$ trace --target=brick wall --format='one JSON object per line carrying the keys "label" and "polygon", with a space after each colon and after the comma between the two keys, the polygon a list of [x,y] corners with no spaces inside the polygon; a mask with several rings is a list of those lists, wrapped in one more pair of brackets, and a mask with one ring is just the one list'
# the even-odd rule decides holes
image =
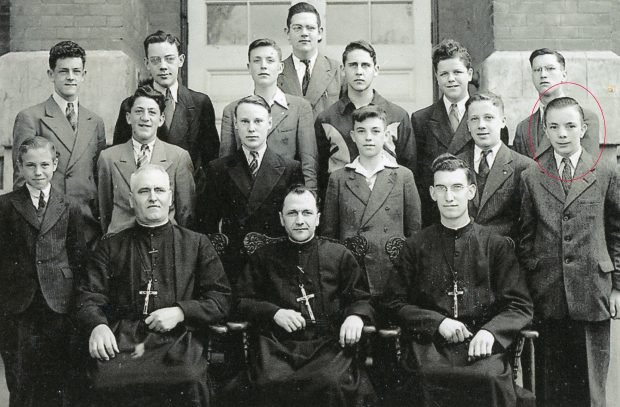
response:
{"label": "brick wall", "polygon": [[149,32],[153,32],[160,29],[169,32],[173,33],[180,37],[180,20],[181,0],[160,0],[156,1],[148,1],[147,13],[149,25]]}

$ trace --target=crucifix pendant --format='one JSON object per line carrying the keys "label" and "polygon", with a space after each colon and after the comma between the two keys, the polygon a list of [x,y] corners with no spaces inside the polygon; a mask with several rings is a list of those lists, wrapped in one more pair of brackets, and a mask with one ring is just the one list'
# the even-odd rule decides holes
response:
{"label": "crucifix pendant", "polygon": [[316,322],[309,300],[315,297],[315,295],[313,294],[309,294],[309,296],[306,292],[303,284],[299,284],[300,289],[302,294],[303,295],[295,300],[298,302],[303,302],[307,309],[312,323]]}
{"label": "crucifix pendant", "polygon": [[143,312],[143,315],[148,315],[148,311],[149,301],[150,296],[157,296],[158,292],[156,290],[152,290],[152,280],[150,277],[149,280],[147,284],[146,290],[143,291],[139,291],[139,295],[144,295],[145,297]]}
{"label": "crucifix pendant", "polygon": [[458,284],[456,280],[455,279],[453,285],[453,289],[452,291],[447,293],[447,295],[453,297],[453,308],[454,318],[458,318],[458,296],[464,294],[464,292],[458,288]]}

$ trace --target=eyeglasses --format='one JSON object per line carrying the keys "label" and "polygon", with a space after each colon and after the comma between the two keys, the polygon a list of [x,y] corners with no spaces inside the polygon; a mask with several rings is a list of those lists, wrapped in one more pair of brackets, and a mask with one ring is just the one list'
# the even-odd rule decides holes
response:
{"label": "eyeglasses", "polygon": [[543,71],[544,70],[549,73],[553,73],[559,69],[557,66],[553,66],[552,65],[548,66],[545,66],[534,68],[533,71],[534,72],[538,74],[542,73]]}
{"label": "eyeglasses", "polygon": [[[148,58],[149,62],[153,65],[157,66],[161,64],[162,63],[162,57],[158,56],[153,56]],[[164,57],[163,56],[163,60],[168,64],[172,64],[176,62],[178,58],[176,55],[168,55]]]}
{"label": "eyeglasses", "polygon": [[466,189],[466,186],[462,184],[456,184],[448,186],[442,185],[434,185],[433,187],[437,193],[441,194],[445,194],[449,191],[448,190],[454,194],[458,194]]}

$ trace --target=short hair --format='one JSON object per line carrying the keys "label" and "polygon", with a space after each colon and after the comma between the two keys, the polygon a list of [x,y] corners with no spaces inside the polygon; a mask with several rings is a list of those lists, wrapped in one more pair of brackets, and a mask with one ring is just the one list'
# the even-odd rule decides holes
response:
{"label": "short hair", "polygon": [[357,109],[353,111],[352,116],[352,123],[354,126],[356,122],[359,123],[364,121],[370,118],[378,118],[382,120],[385,126],[387,126],[387,115],[384,109],[376,105],[368,105]]}
{"label": "short hair", "polygon": [[432,62],[434,71],[437,72],[438,63],[443,60],[456,58],[460,59],[467,69],[472,69],[472,59],[467,49],[458,42],[452,39],[445,39],[432,48]]}
{"label": "short hair", "polygon": [[182,53],[181,48],[181,42],[178,37],[170,33],[168,33],[162,30],[159,30],[147,36],[143,42],[145,55],[148,57],[148,45],[153,44],[167,42],[176,46],[178,53],[180,54]]}
{"label": "short hair", "polygon": [[142,97],[153,99],[157,104],[160,110],[160,113],[164,114],[165,106],[165,98],[163,94],[153,88],[153,86],[149,84],[144,84],[137,88],[133,95],[129,97],[128,102],[128,107],[130,111],[133,107],[137,98]]}
{"label": "short hair", "polygon": [[49,52],[49,59],[48,61],[50,70],[54,70],[59,59],[74,58],[80,58],[82,61],[83,67],[85,67],[86,59],[86,54],[84,50],[81,46],[76,43],[72,41],[61,41],[52,47]]}
{"label": "short hair", "polygon": [[475,102],[481,102],[486,101],[491,102],[491,104],[497,107],[503,114],[504,112],[504,105],[501,97],[489,91],[481,92],[476,93],[469,98],[465,105],[467,110],[471,104]]}
{"label": "short hair", "polygon": [[162,174],[164,174],[168,182],[168,189],[171,189],[170,179],[169,175],[163,166],[157,164],[153,164],[150,163],[143,165],[137,169],[131,174],[130,179],[130,190],[134,193],[135,185],[135,179],[141,174],[145,172],[159,172]]}
{"label": "short hair", "polygon": [[347,55],[354,50],[360,50],[365,51],[369,53],[372,59],[374,64],[376,65],[376,52],[373,46],[368,42],[364,40],[358,40],[349,43],[346,47],[343,53],[342,58],[343,64],[346,64]]}
{"label": "short hair", "polygon": [[265,101],[265,99],[260,96],[256,95],[251,95],[243,98],[239,100],[235,106],[234,113],[235,113],[235,117],[236,119],[238,107],[242,104],[252,104],[260,106],[264,108],[268,111],[269,115],[271,115],[271,108],[269,104]]}
{"label": "short hair", "polygon": [[276,50],[280,63],[282,60],[282,53],[281,49],[274,40],[267,38],[256,39],[256,40],[252,41],[248,47],[248,60],[249,62],[252,50],[262,47],[270,47]]}
{"label": "short hair", "polygon": [[557,51],[549,49],[550,48],[543,48],[535,50],[531,53],[531,54],[529,58],[530,66],[534,65],[533,64],[534,59],[540,56],[545,55],[551,55],[555,56],[559,64],[561,65],[562,69],[565,69],[565,59],[562,54],[561,54]]}
{"label": "short hair", "polygon": [[473,174],[470,168],[465,161],[449,153],[445,153],[440,155],[432,162],[431,166],[431,170],[434,176],[435,173],[441,171],[452,172],[462,168],[465,172],[467,180],[470,185],[475,183]]}
{"label": "short hair", "polygon": [[571,97],[561,97],[554,99],[548,103],[544,110],[544,115],[543,122],[546,127],[548,113],[553,110],[556,110],[567,107],[576,107],[580,115],[582,123],[585,123],[585,118],[583,109],[575,99]]}
{"label": "short hair", "polygon": [[304,2],[300,2],[295,4],[288,9],[288,13],[286,22],[287,28],[290,28],[290,24],[293,16],[297,14],[304,13],[312,13],[316,15],[318,27],[321,27],[321,21],[320,16],[318,12],[315,7],[308,3]]}
{"label": "short hair", "polygon": [[313,196],[316,204],[317,209],[318,211],[320,199],[316,191],[312,189],[301,183],[296,183],[291,185],[290,185],[283,197],[280,207],[280,211],[282,211],[284,207],[284,202],[287,197],[292,194],[301,195],[308,192]]}
{"label": "short hair", "polygon": [[36,149],[48,149],[50,152],[53,160],[57,159],[57,155],[54,143],[44,137],[39,136],[27,137],[18,148],[18,152],[17,157],[19,165],[23,163],[23,157],[28,151]]}

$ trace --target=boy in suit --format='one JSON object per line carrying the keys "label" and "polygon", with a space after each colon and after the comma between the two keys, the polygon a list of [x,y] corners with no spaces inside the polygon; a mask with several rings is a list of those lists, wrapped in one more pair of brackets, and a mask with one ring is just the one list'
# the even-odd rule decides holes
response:
{"label": "boy in suit", "polygon": [[[416,176],[419,191],[427,191],[433,182],[433,176],[431,170],[431,164],[435,158],[441,154],[448,152],[454,155],[458,155],[474,144],[468,130],[466,120],[462,120],[466,113],[466,103],[469,98],[468,85],[472,78],[473,72],[470,53],[459,43],[451,39],[446,39],[433,48],[432,62],[435,75],[442,97],[432,105],[413,113],[411,117],[411,121],[416,140],[418,156]],[[422,218],[424,227],[439,221],[439,213],[437,207],[428,194],[424,193],[421,197],[422,201]]]}
{"label": "boy in suit", "polygon": [[364,260],[371,296],[381,296],[392,266],[385,250],[385,244],[389,238],[395,236],[408,237],[414,232],[420,229],[421,221],[420,200],[412,172],[408,169],[400,166],[386,157],[383,147],[387,140],[387,115],[379,106],[369,105],[356,110],[352,113],[353,129],[350,134],[359,151],[359,156],[343,168],[336,171],[330,176],[323,213],[324,222],[322,232],[324,236],[342,240],[359,234],[367,238],[369,245],[369,250]]}
{"label": "boy in suit", "polygon": [[605,387],[609,361],[610,317],[618,318],[620,307],[620,194],[617,170],[612,164],[602,161],[595,163],[595,158],[581,147],[580,142],[586,131],[583,110],[573,98],[561,97],[548,102],[543,119],[545,131],[553,150],[545,152],[538,160],[540,166],[532,166],[522,173],[523,197],[521,211],[519,254],[534,302],[536,327],[540,332],[536,355],[537,398],[543,406],[605,406]]}
{"label": "boy in suit", "polygon": [[43,137],[31,137],[22,141],[15,154],[24,185],[0,198],[0,246],[4,252],[0,259],[0,321],[1,325],[0,348],[5,367],[5,374],[10,396],[10,406],[70,406],[76,387],[69,386],[76,383],[75,366],[75,330],[68,316],[74,300],[74,280],[81,271],[85,245],[82,214],[79,207],[52,186],[52,177],[59,163],[53,142]]}
{"label": "boy in suit", "polygon": [[[517,125],[512,148],[520,154],[533,158],[538,157],[551,148],[551,144],[545,134],[542,118],[546,105],[553,99],[565,96],[563,85],[555,86],[567,79],[564,56],[555,50],[543,48],[532,52],[529,59],[532,72],[532,82],[540,96],[539,107],[532,117],[528,116]],[[599,154],[599,123],[598,116],[587,109],[583,109],[587,130],[581,142],[586,151],[596,158]]]}
{"label": "boy in suit", "polygon": [[[182,48],[180,40],[172,34],[160,30],[148,36],[144,39],[145,65],[152,78],[148,83],[156,90],[165,96],[165,109],[161,111],[165,116],[165,126],[161,126],[156,134],[159,139],[187,150],[190,154],[195,172],[194,176],[197,184],[197,190],[201,191],[204,184],[204,171],[202,167],[212,160],[218,157],[219,139],[215,123],[215,114],[211,100],[207,95],[190,89],[180,84],[178,78],[179,70],[184,64],[185,56],[182,52]],[[129,97],[121,103],[119,114],[114,132],[113,145],[125,143],[132,138],[132,130],[126,120],[126,115],[130,111]]]}
{"label": "boy in suit", "polygon": [[277,237],[284,233],[278,217],[278,210],[287,188],[292,184],[304,182],[299,162],[278,155],[271,150],[266,141],[272,123],[270,105],[260,96],[252,95],[240,100],[234,110],[235,126],[240,138],[241,148],[232,154],[210,162],[207,171],[207,187],[205,194],[199,202],[203,203],[199,209],[201,213],[201,231],[205,233],[222,232],[229,237],[229,247],[223,262],[230,280],[234,283],[246,257],[242,255],[243,239],[248,232],[258,232]]}
{"label": "boy in suit", "polygon": [[469,203],[469,214],[474,217],[476,223],[487,226],[499,234],[516,239],[518,235],[518,229],[517,225],[520,213],[521,195],[520,187],[521,173],[534,162],[530,159],[509,149],[501,140],[501,131],[506,125],[503,102],[500,97],[490,92],[476,93],[466,102],[467,118],[467,126],[475,144],[459,155],[474,172],[477,186],[477,194]]}
{"label": "boy in suit", "polygon": [[53,142],[56,150],[58,161],[57,169],[52,180],[53,188],[74,199],[79,206],[84,220],[84,234],[91,247],[100,235],[99,228],[99,213],[97,205],[97,188],[95,182],[97,157],[106,144],[103,120],[80,103],[78,99],[80,90],[86,75],[85,65],[86,61],[85,50],[73,41],[63,41],[50,48],[48,77],[54,86],[54,92],[46,101],[21,111],[16,117],[13,129],[14,189],[24,185],[24,180],[19,169],[18,150],[25,139],[36,136],[43,137]]}
{"label": "boy in suit", "polygon": [[352,114],[354,109],[373,104],[386,111],[387,125],[386,133],[388,137],[383,147],[392,161],[412,170],[415,168],[416,154],[415,140],[408,114],[405,110],[383,98],[373,87],[373,81],[380,71],[376,59],[376,53],[372,45],[365,41],[359,40],[348,44],[343,53],[343,60],[345,76],[347,84],[347,93],[334,104],[320,114],[315,123],[315,130],[319,155],[319,191],[324,191],[330,174],[343,167],[357,157],[359,153],[351,134],[353,127]]}
{"label": "boy in suit", "polygon": [[[271,107],[272,126],[268,134],[267,142],[270,149],[277,154],[284,157],[300,161],[306,186],[316,189],[316,167],[317,151],[313,123],[312,109],[309,103],[301,97],[284,94],[277,86],[277,76],[282,72],[281,51],[277,44],[271,39],[257,39],[248,46],[248,68],[254,83],[254,94],[262,97]],[[221,134],[220,157],[233,154],[240,146],[239,136],[233,123],[234,110],[238,100],[224,107]]]}
{"label": "boy in suit", "polygon": [[177,146],[158,140],[157,129],[164,125],[164,96],[148,85],[144,85],[136,90],[128,102],[129,110],[126,114],[126,120],[132,129],[132,138],[123,144],[111,147],[103,151],[98,162],[98,170],[99,203],[101,210],[101,226],[104,234],[117,233],[135,224],[135,217],[130,198],[130,176],[136,169],[148,163],[158,164],[164,167],[169,175],[173,194],[173,202],[170,206],[170,219],[185,227],[192,226],[194,211],[195,189],[192,161],[187,151]]}
{"label": "boy in suit", "polygon": [[291,55],[285,59],[282,73],[278,77],[278,86],[284,93],[303,97],[311,104],[314,118],[321,112],[337,101],[341,93],[342,83],[339,62],[328,57],[319,52],[318,46],[322,39],[323,29],[318,11],[311,5],[305,2],[299,2],[289,8],[285,31],[293,51]]}

